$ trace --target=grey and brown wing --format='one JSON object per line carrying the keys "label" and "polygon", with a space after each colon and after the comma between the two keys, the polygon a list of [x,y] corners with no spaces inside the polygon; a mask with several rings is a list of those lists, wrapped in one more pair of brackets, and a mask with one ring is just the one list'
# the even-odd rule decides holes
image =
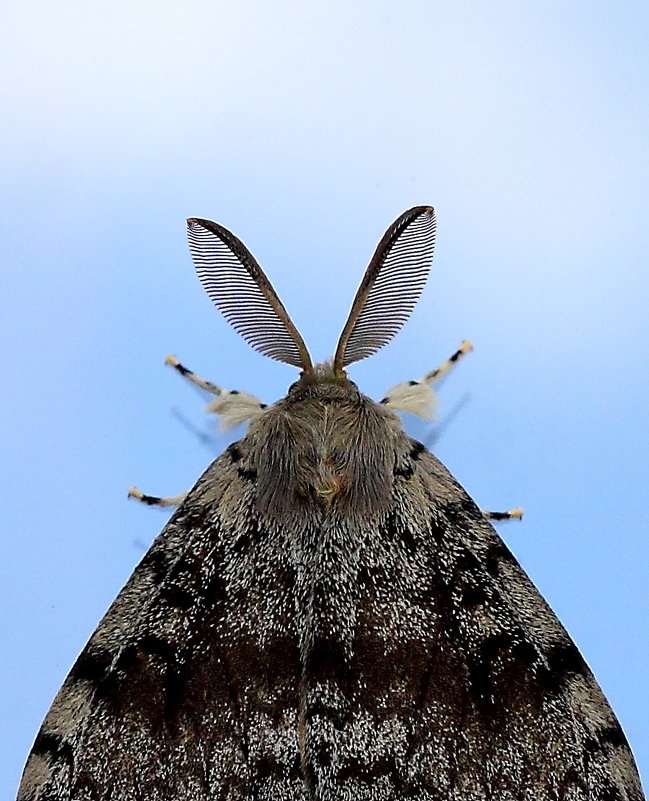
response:
{"label": "grey and brown wing", "polygon": [[[479,648],[478,675],[484,677],[483,697],[495,701],[501,697],[500,705],[508,723],[498,735],[497,744],[511,742],[510,752],[514,751],[517,742],[536,737],[538,744],[539,785],[548,797],[591,799],[595,801],[638,801],[644,797],[634,759],[623,731],[603,692],[574,642],[510,551],[489,523],[485,523],[475,505],[461,505],[457,522],[459,532],[470,532],[464,543],[478,565],[461,597],[478,602],[477,607],[489,605],[488,588],[483,599],[481,587],[491,588],[496,617],[504,622],[499,631],[489,631]],[[508,698],[530,698],[526,714],[512,715],[508,707]],[[431,464],[458,486],[439,463],[431,457]],[[539,792],[527,778],[529,798]],[[458,513],[457,507],[450,505],[451,517]],[[535,726],[540,715],[542,726]]]}
{"label": "grey and brown wing", "polygon": [[396,467],[393,511],[376,539],[390,544],[377,559],[374,547],[358,575],[364,583],[355,652],[358,726],[377,732],[359,775],[391,783],[394,793],[379,797],[406,799],[529,801],[568,799],[583,801],[640,801],[644,798],[633,757],[617,719],[574,643],[491,525],[485,521],[479,509],[438,460],[416,442]]}
{"label": "grey and brown wing", "polygon": [[[298,652],[288,613],[292,578],[273,537],[254,524],[252,483],[240,449],[235,444],[210,467],[140,563],[78,659],[45,720],[28,759],[18,797],[20,801],[94,801],[243,799],[252,798],[265,787],[276,788],[276,799],[302,799],[296,748]],[[269,608],[278,622],[273,628],[266,623]]]}

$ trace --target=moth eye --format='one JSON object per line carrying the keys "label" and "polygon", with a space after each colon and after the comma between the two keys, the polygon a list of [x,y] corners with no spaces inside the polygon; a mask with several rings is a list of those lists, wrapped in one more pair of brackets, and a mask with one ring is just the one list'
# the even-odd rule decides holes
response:
{"label": "moth eye", "polygon": [[288,392],[289,394],[295,390],[296,390],[299,384],[299,381],[292,384],[291,384],[288,390]]}

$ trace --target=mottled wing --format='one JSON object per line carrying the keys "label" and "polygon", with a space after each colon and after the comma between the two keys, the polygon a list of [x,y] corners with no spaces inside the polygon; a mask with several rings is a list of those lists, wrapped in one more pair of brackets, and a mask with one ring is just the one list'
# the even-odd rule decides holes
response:
{"label": "mottled wing", "polygon": [[171,801],[204,801],[264,798],[291,801],[306,799],[299,771],[297,722],[299,655],[292,625],[291,595],[294,578],[286,564],[287,544],[283,532],[263,530],[254,524],[252,475],[242,465],[242,454],[234,445],[210,467],[148,552],[79,657],[47,716],[28,759],[18,797],[20,801]]}
{"label": "mottled wing", "polygon": [[[355,412],[356,426],[339,428],[347,449],[308,453],[319,440],[313,422],[318,414],[327,425],[345,410],[317,400],[296,417],[289,414],[290,400],[270,408],[265,424],[229,449],[205,474],[135,572],[73,668],[44,723],[27,764],[19,801],[324,801],[639,801],[643,798],[633,759],[620,726],[574,644],[481,512],[440,463],[420,445],[387,424],[372,449],[365,438],[389,412],[369,404]],[[356,504],[337,511],[335,493],[354,499],[354,483],[378,489],[389,483],[388,500],[378,494],[363,514],[355,514]],[[267,462],[270,441],[283,468],[281,482]],[[369,451],[374,469],[383,473],[378,484],[366,468]],[[342,469],[349,484],[331,482]]]}
{"label": "mottled wing", "polygon": [[[348,601],[341,595],[336,610],[337,627],[312,644],[317,654],[306,681],[309,762],[313,782],[325,799],[486,801],[640,801],[644,798],[633,758],[619,724],[580,653],[518,563],[473,502],[439,462],[419,444],[411,440],[396,459],[392,509],[374,533],[358,532],[366,546],[350,552],[345,567],[355,596]],[[333,558],[323,584],[340,585]]]}
{"label": "mottled wing", "polygon": [[339,371],[347,365],[370,356],[390,341],[408,319],[421,294],[431,266],[434,252],[436,225],[434,208],[420,205],[404,212],[388,229],[379,243],[358,289],[338,344],[334,360],[334,370]]}
{"label": "mottled wing", "polygon": [[233,234],[222,226],[209,220],[190,218],[186,222],[190,250],[198,276],[209,297],[236,331],[257,351],[271,358],[308,371],[312,369],[312,363],[304,342],[263,271],[246,246]]}

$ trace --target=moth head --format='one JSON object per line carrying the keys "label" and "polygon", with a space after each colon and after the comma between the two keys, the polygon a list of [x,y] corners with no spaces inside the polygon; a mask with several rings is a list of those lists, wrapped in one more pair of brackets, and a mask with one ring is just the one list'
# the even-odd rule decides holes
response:
{"label": "moth head", "polygon": [[305,388],[316,383],[347,385],[346,367],[373,354],[389,342],[406,322],[422,292],[433,258],[436,226],[434,209],[429,206],[417,206],[401,214],[383,235],[365,272],[354,299],[332,361],[322,365],[314,365],[305,343],[265,274],[246,246],[232,233],[217,223],[205,219],[189,218],[187,224],[190,251],[200,280],[208,295],[226,319],[251,347],[270,358],[295,366],[301,370],[300,380],[294,386]]}
{"label": "moth head", "polygon": [[332,359],[323,363],[314,365],[313,370],[309,371],[302,371],[298,380],[289,387],[288,396],[297,398],[301,395],[310,395],[318,388],[329,387],[329,394],[335,394],[339,397],[354,392],[359,392],[356,384],[348,378],[346,371],[334,372]]}

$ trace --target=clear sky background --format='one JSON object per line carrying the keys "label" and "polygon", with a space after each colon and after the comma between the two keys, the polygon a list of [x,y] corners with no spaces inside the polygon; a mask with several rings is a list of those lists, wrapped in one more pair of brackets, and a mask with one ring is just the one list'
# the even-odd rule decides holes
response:
{"label": "clear sky background", "polygon": [[649,117],[649,7],[646,2],[341,0],[326,2],[150,2],[46,2],[6,5],[0,21],[1,184],[0,327],[3,355],[0,445],[4,507],[1,526],[0,797],[11,797],[40,722],[76,656],[168,515],[125,500],[129,484],[159,494],[187,489],[232,436],[204,443],[189,427],[212,431],[201,397],[162,364],[168,351],[222,386],[249,390],[269,402],[282,396],[297,373],[252,352],[213,308],[193,273],[183,223],[191,215],[215,219],[234,231],[258,257],[317,360],[330,356],[363,271],[384,228],[405,208],[427,202],[438,209],[438,247],[429,284],[411,321],[387,349],[351,369],[351,377],[373,398],[400,380],[419,377],[470,337],[476,349],[441,388],[441,429],[407,420],[412,435],[433,441],[436,453],[482,506],[498,509],[521,504],[527,517],[500,531],[582,650],[622,722],[647,782],[649,775],[648,593],[649,551],[647,394]]}

